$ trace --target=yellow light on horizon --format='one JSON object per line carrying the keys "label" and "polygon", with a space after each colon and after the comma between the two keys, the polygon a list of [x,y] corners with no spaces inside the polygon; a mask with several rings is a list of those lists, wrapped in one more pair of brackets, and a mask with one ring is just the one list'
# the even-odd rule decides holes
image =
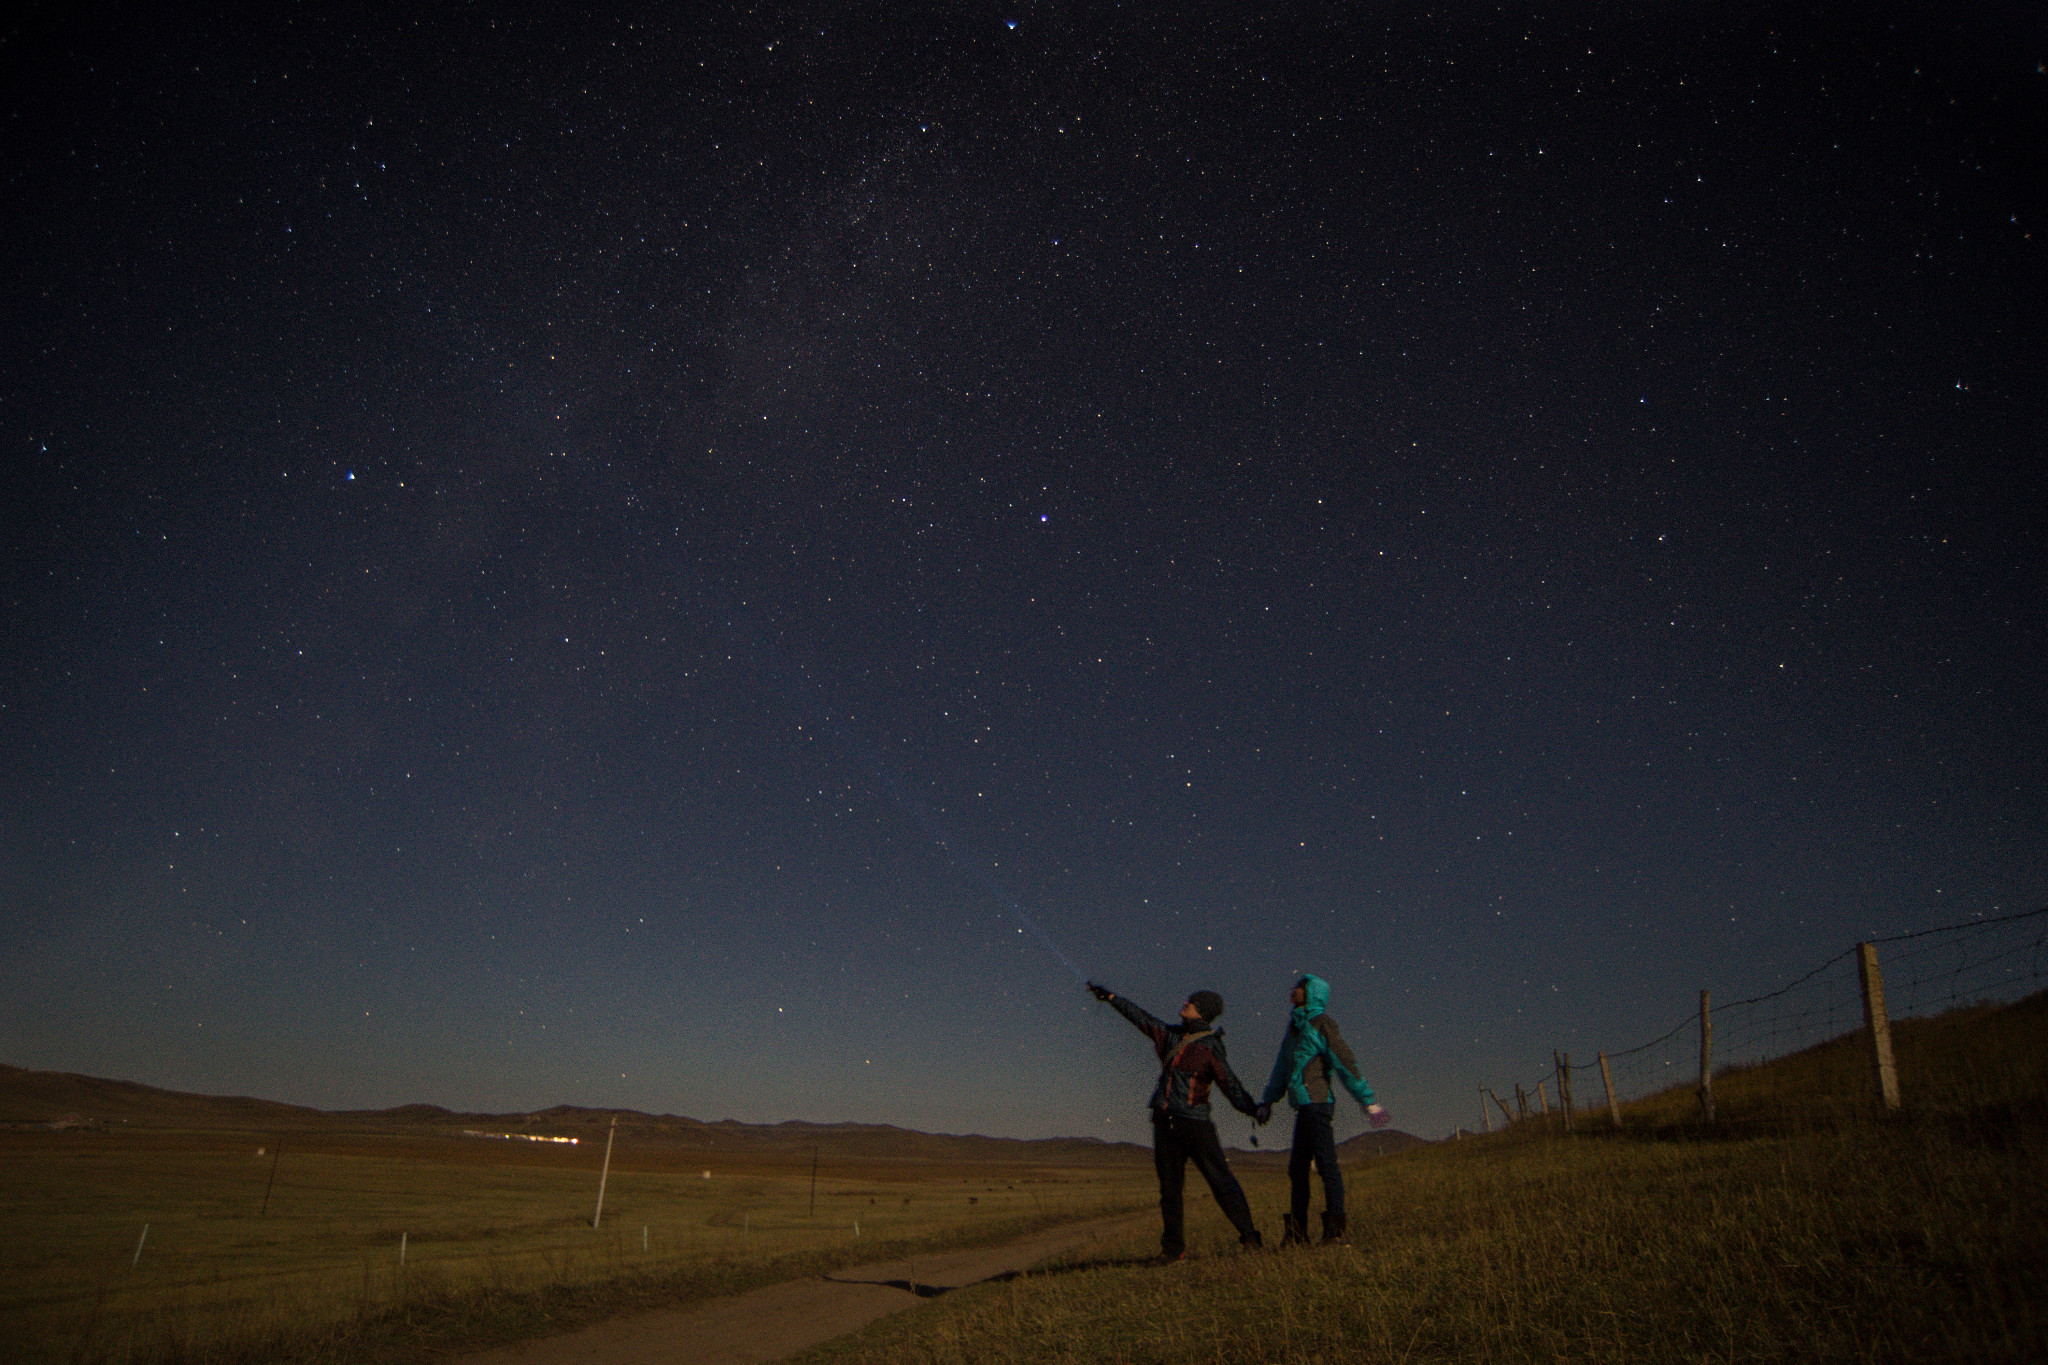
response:
{"label": "yellow light on horizon", "polygon": [[462,1130],[464,1136],[493,1139],[512,1140],[520,1140],[575,1145],[581,1140],[577,1137],[495,1132],[489,1132],[477,1130]]}

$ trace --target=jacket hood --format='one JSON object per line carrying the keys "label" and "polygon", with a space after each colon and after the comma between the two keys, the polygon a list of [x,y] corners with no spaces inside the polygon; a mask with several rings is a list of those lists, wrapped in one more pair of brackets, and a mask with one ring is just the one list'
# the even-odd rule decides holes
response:
{"label": "jacket hood", "polygon": [[1311,1018],[1326,1011],[1330,990],[1328,983],[1323,979],[1312,974],[1305,974],[1300,980],[1305,989],[1306,1001],[1305,1006],[1296,1008],[1305,1011],[1306,1017]]}

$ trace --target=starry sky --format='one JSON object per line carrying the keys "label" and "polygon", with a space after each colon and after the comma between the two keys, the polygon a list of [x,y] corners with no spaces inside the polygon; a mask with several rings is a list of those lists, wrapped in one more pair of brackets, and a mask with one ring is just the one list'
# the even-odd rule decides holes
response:
{"label": "starry sky", "polygon": [[1697,996],[1767,990],[1862,939],[2048,901],[2048,697],[2041,560],[2048,396],[2048,30],[2025,6],[1723,5],[1642,22],[1640,6],[930,6],[287,8],[229,19],[132,7],[49,7],[0,34],[0,441],[7,472],[0,698],[0,1061],[340,1108],[422,1101],[500,1111],[566,1102],[751,1121],[860,1120],[942,1131],[1144,1139],[1150,1052],[1078,979],[1092,975],[1163,1015],[1196,987],[1222,991],[1233,1060],[1262,1083],[1296,974],[1311,969],[1398,1125],[1431,1136],[1473,1119],[1472,1086],[1661,1031]]}

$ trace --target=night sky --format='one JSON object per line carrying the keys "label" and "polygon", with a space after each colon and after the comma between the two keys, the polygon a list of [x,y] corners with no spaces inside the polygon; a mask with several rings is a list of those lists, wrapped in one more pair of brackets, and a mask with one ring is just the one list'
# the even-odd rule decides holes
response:
{"label": "night sky", "polygon": [[1641,19],[1642,8],[1082,6],[327,10],[225,20],[145,7],[47,7],[0,42],[0,444],[6,466],[0,745],[0,1061],[341,1108],[419,1101],[503,1111],[567,1102],[759,1122],[853,1120],[1002,1135],[1144,1138],[1145,1041],[1082,990],[1078,970],[1167,1015],[1192,988],[1221,990],[1233,1061],[1262,1083],[1296,974],[1312,969],[1398,1126],[1433,1136],[1476,1118],[1473,1086],[1662,1031],[1697,995],[1767,991],[1859,940],[2048,902],[2048,650],[2042,503],[2048,502],[2048,31],[2028,7],[1731,4]]}

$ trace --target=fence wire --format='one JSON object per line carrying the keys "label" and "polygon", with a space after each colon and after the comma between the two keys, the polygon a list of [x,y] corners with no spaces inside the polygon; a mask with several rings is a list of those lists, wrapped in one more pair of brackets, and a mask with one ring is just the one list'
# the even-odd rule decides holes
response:
{"label": "fence wire", "polygon": [[2038,910],[1876,940],[1882,971],[1888,1012],[1894,1019],[1928,1014],[1963,1005],[2011,1002],[2048,986],[2048,907]]}
{"label": "fence wire", "polygon": [[[1696,1078],[1699,1043],[1697,1010],[1675,1027],[1651,1041],[1608,1056],[1617,1103],[1626,1103]],[[1574,1086],[1580,1109],[1604,1102],[1596,1058],[1573,1058]]]}
{"label": "fence wire", "polygon": [[[2048,906],[2033,911],[1968,921],[1874,940],[1887,1010],[1893,1020],[1935,1014],[1961,1006],[2008,1003],[2048,987]],[[1857,950],[1852,947],[1765,995],[1711,1005],[1713,1070],[1740,1069],[1800,1052],[1865,1027]],[[1698,1082],[1700,1020],[1696,1008],[1658,1037],[1606,1055],[1617,1104]],[[1598,1056],[1579,1055],[1568,1062],[1576,1109],[1583,1112],[1606,1103]],[[1557,1068],[1550,1065],[1532,1070],[1520,1084],[1530,1117],[1561,1106]],[[1502,1109],[1521,1119],[1512,1081],[1504,1090],[1487,1087],[1490,1121],[1502,1118]]]}
{"label": "fence wire", "polygon": [[1715,1006],[1711,1012],[1715,1033],[1712,1050],[1715,1067],[1751,1065],[1797,1052],[1848,1032],[1862,1025],[1862,1008],[1854,949],[1841,953],[1775,992]]}

